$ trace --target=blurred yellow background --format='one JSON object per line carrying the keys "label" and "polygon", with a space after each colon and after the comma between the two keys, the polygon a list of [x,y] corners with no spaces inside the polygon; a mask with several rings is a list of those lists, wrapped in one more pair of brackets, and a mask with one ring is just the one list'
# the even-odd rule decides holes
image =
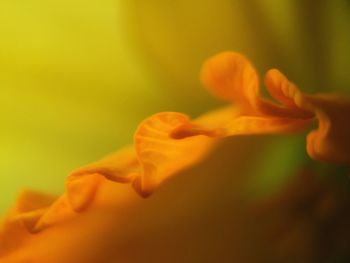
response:
{"label": "blurred yellow background", "polygon": [[[286,1],[209,0],[177,1],[106,0],[94,1],[69,0],[53,1],[29,0],[3,0],[0,4],[0,92],[1,143],[0,154],[0,211],[4,211],[21,188],[31,188],[56,193],[63,191],[65,177],[69,171],[94,160],[132,141],[132,135],[138,123],[144,118],[155,112],[168,110],[185,112],[195,116],[221,103],[211,98],[201,86],[198,80],[198,72],[203,59],[224,50],[234,50],[246,54],[256,65],[261,74],[271,67],[280,68],[306,92],[332,91],[348,92],[350,84],[348,70],[350,66],[350,33],[350,2],[343,0],[314,2],[310,0]],[[293,166],[306,161],[303,139],[297,138],[292,140],[277,139],[271,144],[271,154],[266,155],[258,170],[263,174],[277,178]],[[274,162],[278,157],[280,166],[268,165]]]}
{"label": "blurred yellow background", "polygon": [[21,188],[31,188],[59,193],[63,190],[64,178],[71,169],[96,159],[131,141],[133,131],[140,120],[157,110],[160,102],[156,86],[148,73],[145,64],[134,51],[134,44],[130,41],[124,20],[123,9],[114,1],[2,1],[0,5],[0,87],[1,91],[0,102],[1,120],[0,183],[1,195],[0,206],[1,210],[8,206]]}

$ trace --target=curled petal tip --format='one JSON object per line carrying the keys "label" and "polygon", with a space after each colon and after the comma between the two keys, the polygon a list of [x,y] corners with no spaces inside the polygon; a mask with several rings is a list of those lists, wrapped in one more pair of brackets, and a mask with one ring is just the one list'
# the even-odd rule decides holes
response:
{"label": "curled petal tip", "polygon": [[224,100],[241,104],[247,107],[255,107],[257,97],[259,92],[258,77],[254,68],[244,56],[238,53],[232,52],[224,52],[210,58],[203,64],[200,77],[203,84],[216,96]]}
{"label": "curled petal tip", "polygon": [[313,118],[315,115],[301,91],[297,87],[295,84],[288,80],[286,76],[277,69],[271,69],[266,73],[264,81],[268,91],[273,98],[282,104],[282,113],[286,116],[308,119],[309,118]]}

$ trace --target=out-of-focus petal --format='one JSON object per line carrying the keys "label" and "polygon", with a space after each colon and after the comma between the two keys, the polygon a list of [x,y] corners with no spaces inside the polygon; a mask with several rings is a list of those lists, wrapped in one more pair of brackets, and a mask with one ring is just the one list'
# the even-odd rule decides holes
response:
{"label": "out-of-focus petal", "polygon": [[231,52],[223,52],[209,59],[203,64],[201,74],[201,80],[211,93],[220,98],[232,102],[237,102],[248,109],[257,107],[257,100],[259,96],[259,85],[258,76],[254,68],[248,60],[242,54]]}
{"label": "out-of-focus petal", "polygon": [[248,115],[265,115],[286,118],[313,118],[312,112],[306,112],[295,106],[293,100],[285,97],[283,93],[287,91],[290,92],[299,92],[296,86],[286,78],[278,70],[271,70],[266,75],[265,82],[271,95],[283,104],[281,105],[277,104],[271,101],[267,100],[260,96],[258,76],[252,64],[241,54],[233,52],[222,52],[210,58],[203,64],[201,74],[201,79],[204,85],[215,95],[222,99],[238,104],[240,108],[241,114]]}
{"label": "out-of-focus petal", "polygon": [[178,130],[174,136],[183,138],[200,134],[215,137],[221,137],[244,134],[282,133],[295,131],[305,127],[316,117],[320,126],[317,130],[310,132],[307,142],[307,151],[311,157],[320,161],[343,164],[350,164],[350,128],[348,116],[350,112],[350,100],[330,95],[310,95],[304,94],[278,70],[274,69],[268,71],[265,77],[265,84],[272,97],[277,100],[279,104],[260,97],[256,72],[247,59],[242,55],[232,52],[224,52],[210,58],[204,63],[201,75],[202,80],[212,93],[221,98],[238,104],[238,115],[227,118],[227,112],[219,112],[209,113],[212,119],[215,114],[220,119],[226,119],[226,123],[213,127],[211,122],[202,121],[200,126],[196,125],[185,125],[182,130]]}
{"label": "out-of-focus petal", "polygon": [[[301,94],[297,87],[293,84],[278,71],[271,71],[267,73],[265,81],[272,96],[277,99],[281,104],[266,100],[260,96],[258,79],[256,71],[249,61],[243,55],[233,52],[223,52],[208,59],[204,64],[202,68],[201,77],[203,83],[211,92],[220,98],[237,104],[235,111],[227,109],[211,112],[199,118],[200,122],[194,120],[192,125],[188,125],[183,127],[174,134],[175,137],[183,138],[187,136],[192,136],[200,134],[215,137],[223,137],[237,135],[263,134],[270,133],[286,133],[295,131],[305,127],[312,119],[314,115],[313,113],[296,106],[294,100],[297,94]],[[222,120],[222,122],[215,122],[213,126],[212,119]],[[292,97],[291,98],[285,95],[285,91],[290,93],[286,94]]]}
{"label": "out-of-focus petal", "polygon": [[307,148],[308,154],[313,158],[325,162],[350,165],[350,101],[349,99],[327,94],[328,95],[323,95],[307,96],[308,101],[312,104],[318,120],[318,128],[310,132],[307,138]]}
{"label": "out-of-focus petal", "polygon": [[312,95],[304,94],[280,72],[274,69],[266,73],[265,82],[267,87],[271,95],[288,107],[293,108],[300,118],[309,117],[311,112],[314,114],[318,121],[318,128],[310,132],[307,138],[307,149],[308,153],[312,158],[320,161],[341,164],[350,164],[350,114],[350,99],[330,94],[320,94]]}
{"label": "out-of-focus petal", "polygon": [[[266,73],[264,81],[267,89],[271,96],[275,99],[282,104],[282,106],[285,110],[283,113],[285,117],[289,116],[299,118],[310,118],[314,117],[314,113],[312,111],[308,110],[306,105],[307,103],[302,93],[295,84],[288,80],[279,70],[275,69],[271,69]],[[286,110],[289,109],[289,112]]]}

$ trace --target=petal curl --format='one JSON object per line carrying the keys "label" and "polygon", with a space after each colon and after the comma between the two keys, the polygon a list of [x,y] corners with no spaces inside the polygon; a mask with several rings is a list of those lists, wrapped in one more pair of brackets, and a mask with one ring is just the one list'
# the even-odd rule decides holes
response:
{"label": "petal curl", "polygon": [[247,109],[256,109],[257,105],[257,100],[259,96],[259,87],[258,76],[254,68],[248,60],[243,55],[233,52],[223,52],[210,58],[203,64],[201,72],[201,80],[205,87],[207,87],[210,92],[221,99],[233,102],[237,102],[241,104],[241,106]]}
{"label": "petal curl", "polygon": [[141,195],[146,196],[153,192],[158,185],[168,177],[181,170],[196,163],[201,160],[213,145],[213,141],[208,138],[203,136],[187,138],[179,140],[171,136],[174,131],[190,123],[188,116],[180,113],[171,112],[157,113],[141,123],[136,132],[134,138],[135,149],[137,154],[138,159],[143,170],[134,182],[133,186]]}
{"label": "petal curl", "polygon": [[[267,100],[260,96],[258,76],[254,68],[247,58],[238,53],[232,52],[222,52],[210,58],[203,64],[201,72],[201,79],[204,85],[213,94],[222,99],[229,101],[238,105],[242,114],[258,116],[264,115],[285,118],[312,118],[314,113],[300,109],[295,104],[293,99],[287,97],[292,96],[296,98],[300,92],[295,85],[288,80],[284,75],[277,70],[271,70],[266,74],[265,83],[270,93],[281,105],[271,101]],[[287,96],[283,93],[288,92]]]}
{"label": "petal curl", "polygon": [[304,94],[280,72],[274,69],[267,72],[265,79],[265,83],[270,93],[273,97],[281,102],[286,106],[295,110],[299,118],[308,118],[314,115],[318,121],[318,128],[310,132],[307,137],[307,151],[311,158],[319,161],[338,164],[349,165],[350,161],[350,100],[345,97],[336,96],[331,94],[320,94],[312,95]]}
{"label": "petal curl", "polygon": [[8,213],[1,223],[0,230],[0,257],[9,253],[17,249],[24,241],[30,233],[33,233],[32,229],[33,230],[38,221],[42,216],[47,208],[53,203],[56,198],[55,196],[27,190],[23,190],[18,196],[14,206],[10,209]]}
{"label": "petal curl", "polygon": [[67,196],[74,210],[80,212],[87,208],[93,200],[96,193],[102,177],[115,182],[122,183],[131,183],[140,170],[139,163],[136,156],[135,150],[131,147],[127,147],[98,161],[75,170],[68,177],[66,181]]}
{"label": "petal curl", "polygon": [[[314,116],[313,112],[301,108],[296,104],[295,99],[299,103],[303,97],[297,87],[286,78],[283,74],[276,70],[272,70],[267,73],[265,78],[265,82],[271,95],[278,100],[279,104],[265,99],[260,96],[259,91],[258,78],[255,69],[245,57],[237,53],[231,52],[223,52],[208,59],[202,67],[201,76],[202,81],[207,88],[218,97],[236,103],[235,111],[229,112],[229,108],[217,111],[214,111],[204,115],[190,125],[184,126],[173,134],[174,137],[183,138],[187,136],[204,135],[212,137],[222,137],[238,135],[264,134],[271,133],[286,133],[296,131],[308,125]],[[221,121],[212,122],[213,118]]]}
{"label": "petal curl", "polygon": [[9,213],[7,219],[10,226],[15,220],[23,224],[23,225],[28,231],[33,232],[35,226],[42,216],[46,211],[54,202],[57,197],[50,195],[38,192],[27,190],[23,190],[17,198],[15,206],[11,209]]}
{"label": "petal curl", "polygon": [[200,126],[196,125],[188,125],[174,135],[182,138],[201,134],[214,137],[221,137],[245,134],[281,133],[295,131],[308,125],[315,117],[318,121],[319,128],[309,133],[307,140],[307,151],[312,158],[320,161],[341,164],[350,164],[350,127],[349,122],[350,103],[348,99],[327,95],[312,95],[304,94],[277,69],[270,69],[265,76],[265,84],[270,94],[278,103],[260,97],[257,75],[253,67],[245,57],[233,52],[223,52],[207,60],[203,66],[201,75],[202,83],[214,94],[220,98],[237,103],[241,117],[226,118],[226,123],[214,129],[211,123],[202,122]]}
{"label": "petal curl", "polygon": [[308,105],[308,103],[305,97],[295,84],[288,80],[286,76],[282,74],[279,70],[275,69],[271,69],[266,73],[264,81],[268,91],[272,97],[282,104],[280,106],[273,104],[274,109],[270,110],[269,111],[269,107],[262,107],[264,112],[271,115],[275,115],[277,114],[283,117],[297,118],[306,119],[313,118],[315,115]]}
{"label": "petal curl", "polygon": [[309,133],[307,140],[307,149],[308,153],[312,158],[320,161],[345,165],[350,165],[350,99],[342,97],[326,94],[328,95],[320,95],[308,96],[307,99],[314,109],[319,123],[318,128]]}

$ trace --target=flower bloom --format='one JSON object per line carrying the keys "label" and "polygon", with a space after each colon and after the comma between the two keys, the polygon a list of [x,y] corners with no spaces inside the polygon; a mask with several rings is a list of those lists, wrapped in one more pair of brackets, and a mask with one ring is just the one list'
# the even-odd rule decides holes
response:
{"label": "flower bloom", "polygon": [[[98,262],[90,260],[101,251],[113,249],[113,245],[107,244],[111,237],[97,244],[92,244],[95,238],[86,233],[106,232],[110,226],[116,234],[124,235],[122,230],[115,231],[119,219],[134,215],[122,209],[141,205],[149,201],[138,197],[148,197],[164,182],[171,177],[203,160],[218,142],[227,137],[242,135],[293,133],[306,128],[318,120],[318,127],[307,135],[307,151],[311,158],[324,162],[346,165],[350,165],[350,126],[348,119],[350,112],[350,102],[346,99],[333,95],[314,95],[304,94],[278,70],[272,69],[265,74],[265,85],[274,101],[262,97],[259,93],[259,83],[256,71],[247,59],[240,54],[232,52],[223,52],[209,59],[204,63],[201,73],[201,79],[204,85],[213,95],[230,103],[230,105],[207,113],[193,120],[185,114],[174,112],[162,112],[149,117],[140,124],[135,133],[133,145],[110,155],[99,161],[73,171],[66,180],[66,192],[58,198],[30,191],[22,192],[15,205],[3,222],[0,238],[0,256],[7,262]],[[65,255],[59,254],[59,258],[54,258],[55,251],[62,251],[56,247],[64,247]],[[130,262],[127,257],[120,262]],[[80,249],[68,248],[66,244]],[[69,236],[71,231],[75,236]]]}

